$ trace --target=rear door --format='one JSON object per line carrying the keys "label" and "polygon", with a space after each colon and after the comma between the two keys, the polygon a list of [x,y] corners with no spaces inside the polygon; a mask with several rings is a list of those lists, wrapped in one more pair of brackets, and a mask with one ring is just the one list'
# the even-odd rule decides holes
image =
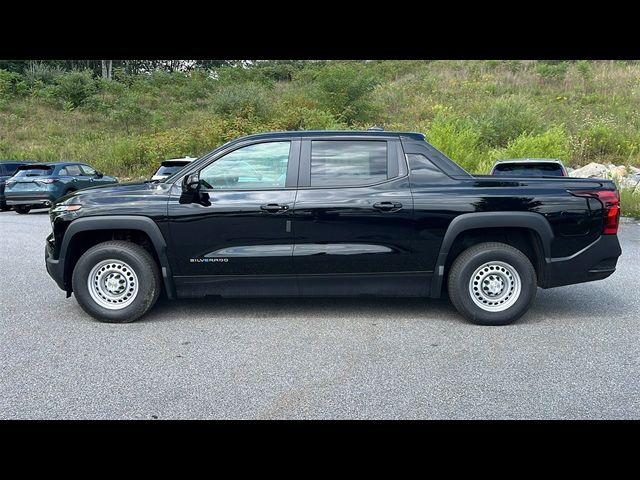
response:
{"label": "rear door", "polygon": [[412,262],[411,240],[414,233],[413,222],[413,202],[408,180],[406,164],[399,140],[393,137],[323,137],[302,139],[299,184],[294,211],[294,265],[302,295],[332,295],[377,294],[418,295],[426,292],[426,282],[417,282]]}

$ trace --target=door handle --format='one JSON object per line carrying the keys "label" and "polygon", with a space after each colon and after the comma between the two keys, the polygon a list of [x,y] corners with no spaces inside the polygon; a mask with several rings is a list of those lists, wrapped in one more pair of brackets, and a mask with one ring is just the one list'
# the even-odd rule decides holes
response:
{"label": "door handle", "polygon": [[402,203],[397,202],[393,202],[385,201],[383,202],[379,202],[374,204],[373,207],[375,209],[387,212],[400,210],[402,207]]}
{"label": "door handle", "polygon": [[288,210],[289,206],[285,204],[277,204],[271,203],[269,204],[261,205],[260,209],[263,211],[270,213],[276,213]]}

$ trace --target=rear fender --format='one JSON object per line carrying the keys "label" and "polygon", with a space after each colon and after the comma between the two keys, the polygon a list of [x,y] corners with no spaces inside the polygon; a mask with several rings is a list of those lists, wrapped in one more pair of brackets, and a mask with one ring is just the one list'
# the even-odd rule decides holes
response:
{"label": "rear fender", "polygon": [[551,246],[554,235],[550,224],[541,214],[530,212],[480,212],[462,214],[454,218],[450,224],[445,234],[436,263],[432,280],[430,296],[438,299],[442,288],[445,266],[451,248],[458,236],[465,231],[474,229],[503,227],[526,228],[535,231],[540,237],[546,264],[550,262],[551,256]]}

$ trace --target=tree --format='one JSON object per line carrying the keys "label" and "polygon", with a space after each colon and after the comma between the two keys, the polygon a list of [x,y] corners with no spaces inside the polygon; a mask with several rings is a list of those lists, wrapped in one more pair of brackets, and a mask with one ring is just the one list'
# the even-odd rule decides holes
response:
{"label": "tree", "polygon": [[102,78],[108,79],[111,80],[112,78],[112,72],[113,60],[101,60],[102,70]]}

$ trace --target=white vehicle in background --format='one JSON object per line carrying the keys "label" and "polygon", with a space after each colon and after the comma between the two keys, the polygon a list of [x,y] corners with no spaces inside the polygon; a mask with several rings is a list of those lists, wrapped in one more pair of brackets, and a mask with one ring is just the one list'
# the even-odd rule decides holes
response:
{"label": "white vehicle in background", "polygon": [[160,181],[164,180],[190,163],[197,159],[190,157],[182,157],[184,158],[169,159],[162,162],[160,166],[151,179],[153,181]]}
{"label": "white vehicle in background", "polygon": [[542,177],[547,176],[568,176],[567,170],[561,161],[557,159],[537,159],[528,158],[524,159],[518,159],[500,160],[496,162],[491,171],[490,175],[507,176]]}

